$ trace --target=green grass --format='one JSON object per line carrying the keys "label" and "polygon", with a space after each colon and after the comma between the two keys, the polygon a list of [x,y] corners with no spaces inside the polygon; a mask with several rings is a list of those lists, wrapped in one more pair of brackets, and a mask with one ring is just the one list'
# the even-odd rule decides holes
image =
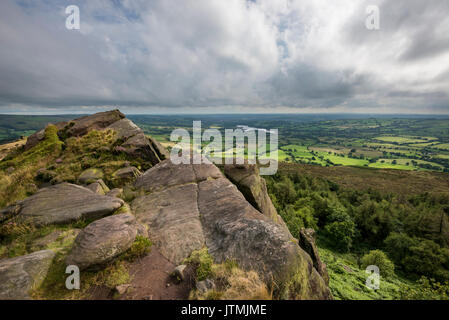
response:
{"label": "green grass", "polygon": [[395,142],[399,144],[422,143],[428,142],[428,140],[414,138],[412,137],[392,136],[380,136],[373,139],[386,142]]}
{"label": "green grass", "polygon": [[445,144],[440,144],[433,146],[434,148],[444,150],[449,150],[449,143],[443,143]]}
{"label": "green grass", "polygon": [[366,280],[369,275],[364,270],[359,268],[357,264],[357,258],[350,254],[340,254],[324,248],[318,248],[322,261],[326,264],[330,279],[329,286],[333,295],[335,300],[395,300],[401,298],[401,293],[405,288],[417,286],[413,282],[399,277],[395,275],[389,278],[380,278],[380,288],[376,290],[369,289],[366,285]]}

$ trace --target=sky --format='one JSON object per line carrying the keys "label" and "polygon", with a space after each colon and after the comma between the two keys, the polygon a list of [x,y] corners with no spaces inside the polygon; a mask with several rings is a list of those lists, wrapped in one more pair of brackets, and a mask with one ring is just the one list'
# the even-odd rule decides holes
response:
{"label": "sky", "polygon": [[[119,108],[126,113],[366,113],[449,114],[449,1],[443,0],[145,0],[0,0],[0,113],[87,113]],[[66,8],[71,4],[80,8],[80,30],[66,29]],[[368,29],[365,22],[373,17],[366,7],[375,5],[379,8],[379,29]]]}

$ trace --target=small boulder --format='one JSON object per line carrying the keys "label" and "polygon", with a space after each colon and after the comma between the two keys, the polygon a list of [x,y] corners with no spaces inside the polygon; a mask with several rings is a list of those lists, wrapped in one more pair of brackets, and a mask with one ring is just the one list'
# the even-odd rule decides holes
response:
{"label": "small boulder", "polygon": [[75,222],[82,218],[91,219],[97,219],[113,213],[124,204],[123,200],[99,195],[86,188],[77,185],[66,183],[63,183],[49,187],[41,189],[33,195],[20,202],[1,211],[0,216],[12,216],[16,215],[20,222],[26,222],[31,223],[37,226],[42,226],[52,224],[63,224]]}
{"label": "small boulder", "polygon": [[114,123],[107,127],[107,129],[111,129],[115,131],[116,133],[116,138],[119,139],[124,139],[121,141],[123,141],[139,133],[140,133],[144,132],[136,125],[130,120],[125,118],[118,121]]}
{"label": "small boulder", "polygon": [[206,279],[202,281],[196,283],[196,288],[200,294],[203,294],[207,292],[207,291],[214,290],[216,287],[215,282],[209,279]]}
{"label": "small boulder", "polygon": [[44,280],[50,267],[55,254],[52,250],[43,250],[27,255],[9,259],[0,260],[0,300],[25,300],[30,299],[29,292],[32,289],[40,286]]}
{"label": "small boulder", "polygon": [[184,281],[186,277],[185,270],[186,272],[187,265],[185,265],[184,264],[176,267],[172,273],[172,275],[176,278],[180,280],[178,281]]}
{"label": "small boulder", "polygon": [[133,166],[129,166],[118,170],[113,173],[113,178],[116,182],[118,184],[125,184],[133,181],[142,174],[137,168]]}
{"label": "small boulder", "polygon": [[101,178],[95,182],[88,185],[87,188],[98,194],[103,195],[104,195],[110,191],[110,190]]}
{"label": "small boulder", "polygon": [[123,193],[123,189],[119,188],[115,188],[111,190],[106,194],[106,195],[110,197],[120,198],[121,197]]}
{"label": "small boulder", "polygon": [[318,251],[315,241],[315,233],[314,229],[308,228],[302,228],[300,231],[300,235],[299,244],[302,249],[308,253],[312,260],[314,267],[324,280],[326,284],[329,284],[329,278],[326,266],[321,260]]}
{"label": "small boulder", "polygon": [[82,184],[89,184],[94,183],[103,178],[104,174],[103,174],[102,170],[95,168],[91,168],[82,172],[78,179],[78,182]]}
{"label": "small boulder", "polygon": [[67,265],[77,265],[81,270],[92,269],[97,269],[103,266],[130,248],[134,241],[137,235],[136,220],[134,216],[130,214],[120,214],[107,217],[96,221],[88,225],[77,237],[71,251],[66,260]]}
{"label": "small boulder", "polygon": [[122,295],[126,293],[127,293],[128,289],[129,291],[130,285],[128,284],[122,284],[124,285],[119,285],[115,287],[115,291],[118,295]]}

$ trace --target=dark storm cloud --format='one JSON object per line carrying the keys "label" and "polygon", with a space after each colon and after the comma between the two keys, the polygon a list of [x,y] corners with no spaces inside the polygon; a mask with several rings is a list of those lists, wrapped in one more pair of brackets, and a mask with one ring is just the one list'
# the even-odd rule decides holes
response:
{"label": "dark storm cloud", "polygon": [[[449,112],[449,79],[446,68],[449,55],[449,1],[390,0],[344,0],[336,2],[321,0],[257,0],[199,0],[177,1],[173,0],[71,1],[81,9],[81,31],[65,30],[65,8],[69,3],[65,0],[34,1],[28,0],[2,0],[0,6],[0,111],[27,110],[93,110],[112,105],[135,111],[195,108],[199,110],[253,110],[273,112],[275,107],[283,111],[328,109],[346,111],[435,112]],[[365,28],[366,5],[379,4],[381,17],[381,30],[370,31]]]}

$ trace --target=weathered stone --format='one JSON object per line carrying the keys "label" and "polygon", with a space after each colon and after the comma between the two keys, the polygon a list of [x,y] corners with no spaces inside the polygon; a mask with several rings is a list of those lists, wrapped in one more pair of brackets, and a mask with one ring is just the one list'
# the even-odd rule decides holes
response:
{"label": "weathered stone", "polygon": [[136,224],[136,220],[134,216],[130,214],[118,214],[98,220],[90,224],[80,232],[76,239],[73,247],[66,260],[67,265],[76,265],[82,270],[99,268],[112,260],[130,248],[136,237],[137,233]]}
{"label": "weathered stone", "polygon": [[211,290],[214,290],[216,287],[215,282],[210,279],[205,279],[205,280],[197,282],[196,284],[196,288],[200,294],[203,294]]}
{"label": "weathered stone", "polygon": [[179,264],[194,251],[202,248],[204,244],[204,236],[202,230],[197,204],[197,188],[195,184],[188,184],[167,189],[163,191],[136,198],[132,203],[132,209],[139,222],[145,224],[149,227],[151,240],[159,249],[162,255],[175,264]]}
{"label": "weathered stone", "polygon": [[122,284],[124,285],[119,285],[115,287],[115,291],[118,295],[122,295],[126,293],[127,293],[128,289],[129,291],[130,285],[128,284]]}
{"label": "weathered stone", "polygon": [[38,143],[44,139],[45,135],[45,129],[43,129],[36,132],[27,138],[27,141],[24,147],[25,152],[26,151],[32,148],[38,144]]}
{"label": "weathered stone", "polygon": [[18,203],[19,208],[13,210],[19,210],[17,217],[21,222],[28,222],[38,226],[53,224],[61,224],[74,222],[82,218],[91,219],[99,218],[111,214],[123,205],[123,200],[116,198],[98,195],[86,188],[68,183],[62,183],[57,185],[41,189],[35,194]]}
{"label": "weathered stone", "polygon": [[130,120],[125,118],[115,122],[106,128],[106,129],[110,129],[115,131],[116,133],[116,137],[117,139],[121,139],[124,141],[133,136],[134,136],[139,133],[143,133],[142,129],[141,129]]}
{"label": "weathered stone", "polygon": [[19,214],[21,207],[19,203],[17,203],[0,210],[0,223],[1,223]]}
{"label": "weathered stone", "polygon": [[161,145],[157,140],[151,137],[148,137],[149,142],[153,149],[156,153],[160,160],[163,161],[167,159],[169,159],[170,155],[166,148]]}
{"label": "weathered stone", "polygon": [[[288,298],[317,299],[327,299],[331,297],[330,292],[323,279],[313,267],[313,262],[307,253],[303,251],[282,224],[273,223],[272,219],[256,210],[244,197],[237,187],[224,177],[214,165],[175,165],[169,160],[161,163],[150,169],[135,181],[135,186],[152,193],[137,197],[132,203],[133,211],[139,221],[149,226],[150,238],[164,256],[173,263],[178,264],[189,256],[191,252],[203,248],[204,241],[215,262],[220,263],[230,259],[236,261],[244,270],[256,270],[268,285],[274,281],[279,284],[278,290],[284,292]],[[295,290],[291,290],[292,279],[300,279],[302,284],[293,285]]]}
{"label": "weathered stone", "polygon": [[299,244],[302,249],[308,253],[311,258],[313,262],[314,267],[318,272],[327,284],[329,284],[329,278],[326,266],[321,260],[319,256],[318,250],[316,246],[315,239],[315,231],[309,227],[308,229],[302,228],[300,231],[300,235]]}
{"label": "weathered stone", "polygon": [[[255,270],[269,284],[273,281],[279,285],[278,290],[287,296],[285,298],[306,299],[331,299],[331,294],[323,279],[313,267],[312,261],[308,254],[301,249],[286,230],[253,208],[233,184],[224,178],[213,180],[208,180],[199,183],[198,207],[201,214],[201,220],[209,252],[217,262],[223,262],[229,259],[235,260],[242,269],[249,270]],[[292,279],[301,279],[301,284],[292,284]]]}
{"label": "weathered stone", "polygon": [[224,172],[227,178],[231,180],[243,194],[248,202],[256,209],[277,223],[283,225],[287,229],[286,225],[282,219],[278,214],[268,194],[265,180],[259,175],[259,170],[257,165],[243,164],[239,165],[224,165]]}
{"label": "weathered stone", "polygon": [[101,185],[97,182],[96,182],[88,185],[87,188],[95,193],[102,195],[105,195],[104,191]]}
{"label": "weathered stone", "polygon": [[110,190],[106,195],[110,197],[114,197],[119,198],[121,197],[123,193],[123,189],[119,188],[115,188],[111,190]]}
{"label": "weathered stone", "polygon": [[90,168],[82,172],[78,179],[78,182],[82,184],[89,184],[94,183],[103,178],[104,175],[101,169],[94,168]]}
{"label": "weathered stone", "polygon": [[157,152],[155,151],[150,142],[143,132],[131,137],[123,143],[120,147],[124,148],[124,152],[131,156],[146,159],[154,165],[162,161],[159,157]]}
{"label": "weathered stone", "polygon": [[[43,129],[36,132],[27,138],[27,141],[24,147],[25,152],[26,151],[32,148],[38,144],[38,143],[44,139],[45,135],[45,129]],[[57,122],[59,123],[54,124],[57,128],[59,130],[66,126],[67,124],[67,122]]]}
{"label": "weathered stone", "polygon": [[137,231],[137,235],[140,236],[147,238],[149,238],[148,229],[144,224],[137,222],[136,227]]}
{"label": "weathered stone", "polygon": [[125,184],[133,181],[142,174],[136,167],[130,166],[118,170],[114,172],[112,176],[116,183],[121,184]]}
{"label": "weathered stone", "polygon": [[52,250],[43,250],[27,255],[9,259],[0,260],[0,300],[23,300],[30,299],[29,292],[31,288],[39,287],[42,283],[46,276],[55,254]]}
{"label": "weathered stone", "polygon": [[63,129],[68,136],[82,136],[93,130],[101,130],[106,128],[112,124],[126,117],[118,110],[112,110],[114,111],[109,111],[98,113],[91,115],[83,117],[70,121],[64,129]]}
{"label": "weathered stone", "polygon": [[209,178],[214,179],[223,177],[219,169],[214,165],[202,164],[204,165],[178,164],[180,165],[173,164],[170,160],[166,160],[161,163],[148,170],[136,180],[135,185],[136,188],[140,188],[146,191],[152,191],[172,186],[180,185],[188,183],[203,181]]}
{"label": "weathered stone", "polygon": [[184,281],[186,277],[185,273],[187,266],[187,265],[182,264],[184,265],[179,265],[173,270],[172,274],[173,276],[181,281]]}
{"label": "weathered stone", "polygon": [[110,190],[101,178],[95,182],[88,185],[87,188],[96,193],[101,195],[105,195],[105,194],[110,192]]}

